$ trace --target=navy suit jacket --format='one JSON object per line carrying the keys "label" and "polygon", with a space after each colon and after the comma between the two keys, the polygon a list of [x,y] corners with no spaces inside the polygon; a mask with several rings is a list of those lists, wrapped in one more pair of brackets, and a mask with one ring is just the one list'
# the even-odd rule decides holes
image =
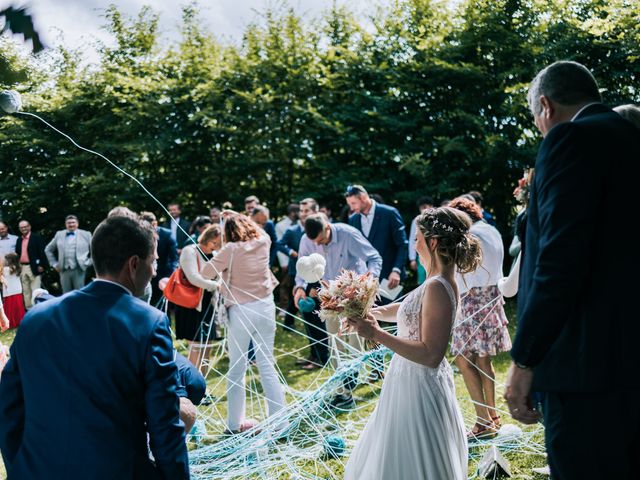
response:
{"label": "navy suit jacket", "polygon": [[304,229],[299,223],[288,228],[285,232],[282,237],[277,243],[277,250],[288,255],[289,259],[287,274],[295,278],[296,272],[297,257],[292,257],[290,252],[294,251],[298,254],[301,239],[304,234]]}
{"label": "navy suit jacket", "polygon": [[158,239],[157,246],[158,262],[157,273],[152,281],[156,284],[162,277],[169,277],[178,266],[178,262],[177,245],[171,236],[170,230],[163,227],[157,227]]}
{"label": "navy suit jacket", "polygon": [[[38,267],[41,266],[45,268],[49,267],[49,263],[46,256],[45,251],[46,244],[43,238],[37,233],[31,232],[27,247],[27,251],[29,258],[30,267],[33,274],[37,276],[43,273],[38,271]],[[16,242],[16,252],[19,258],[22,252],[22,243],[23,239],[20,235]]]}
{"label": "navy suit jacket", "polygon": [[[376,203],[374,219],[372,223],[371,229],[368,237],[365,236],[382,257],[383,261],[382,269],[380,273],[380,279],[387,279],[394,268],[398,268],[401,273],[401,278],[405,278],[406,272],[405,265],[408,252],[408,245],[406,231],[404,223],[400,214],[396,208],[384,204]],[[349,224],[358,229],[362,234],[361,214],[354,214],[349,219]]]}
{"label": "navy suit jacket", "polygon": [[[119,285],[101,281],[95,281],[82,289],[34,306],[24,318],[11,348],[11,357],[2,374],[0,385],[0,447],[9,479],[110,479],[183,479],[189,476],[184,424],[179,420],[179,401],[177,393],[177,370],[173,358],[172,340],[166,315],[129,294]],[[148,459],[147,431],[156,466]]]}
{"label": "navy suit jacket", "polygon": [[637,163],[640,158],[640,134],[634,126],[604,105],[596,104],[584,109],[575,120],[557,125],[550,130],[542,143],[535,165],[535,173],[528,210],[518,295],[518,327],[511,354],[515,361],[534,368],[534,390],[555,392],[590,392],[610,390],[639,389],[640,381],[636,365],[640,323],[635,315],[635,299],[631,290],[636,281],[640,255],[630,228],[635,221],[629,206],[637,203],[635,189],[629,187],[629,180],[637,177]]}
{"label": "navy suit jacket", "polygon": [[[181,218],[180,218],[178,222],[179,226],[187,233],[184,233],[179,227],[176,231],[176,245],[180,246],[181,249],[189,237],[188,233],[191,225],[191,221]],[[165,222],[160,227],[165,228],[171,232],[171,226],[174,220],[170,220]]]}
{"label": "navy suit jacket", "polygon": [[271,239],[270,250],[270,259],[269,264],[271,268],[276,264],[277,258],[276,243],[277,245],[277,238],[274,221],[268,220],[266,224],[264,225],[263,229]]}

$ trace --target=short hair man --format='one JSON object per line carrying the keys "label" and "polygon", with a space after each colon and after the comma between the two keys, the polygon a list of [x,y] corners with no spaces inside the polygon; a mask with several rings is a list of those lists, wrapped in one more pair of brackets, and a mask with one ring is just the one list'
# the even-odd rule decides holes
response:
{"label": "short hair man", "polygon": [[[185,244],[189,237],[188,233],[191,223],[190,221],[182,217],[181,205],[175,201],[167,205],[167,209],[169,212],[171,217],[160,226],[169,230],[171,238],[175,241],[177,246],[180,247]],[[178,247],[177,252],[179,254],[181,249]]]}
{"label": "short hair man", "polygon": [[[122,216],[106,218],[96,229],[92,241],[92,249],[97,279],[83,289],[37,305],[25,316],[11,348],[11,358],[4,370],[0,384],[0,447],[9,478],[81,478],[104,479],[120,478],[183,479],[189,476],[184,426],[179,417],[177,374],[168,317],[133,296],[141,294],[154,272],[156,241],[152,229],[142,222]],[[150,460],[147,447],[148,434],[155,464]]]}
{"label": "short hair man", "polygon": [[0,220],[0,256],[3,257],[7,254],[15,251],[15,248],[18,237],[15,235],[9,233],[8,225],[4,222]]}
{"label": "short hair man", "polygon": [[[635,204],[636,191],[625,187],[640,155],[640,135],[635,127],[602,103],[597,83],[589,70],[576,62],[560,61],[540,71],[530,85],[528,99],[535,123],[544,137],[536,161],[521,261],[517,330],[511,354],[514,361],[507,378],[505,395],[512,416],[525,423],[535,423],[541,415],[530,397],[531,392],[544,392],[543,406],[547,454],[552,477],[557,479],[636,478],[640,445],[635,433],[640,427],[640,407],[637,400],[640,382],[637,370],[637,340],[640,336],[640,323],[634,313],[634,295],[620,292],[621,285],[635,285],[639,256],[636,248],[625,248],[619,259],[612,254],[629,235],[630,212],[627,206]],[[615,442],[597,442],[584,430],[604,404],[624,413],[624,420],[607,423],[607,433]]]}
{"label": "short hair man", "polygon": [[[328,220],[324,214],[318,213],[307,217],[304,224],[305,234],[301,240],[300,246],[299,257],[303,257],[314,253],[318,253],[325,257],[326,265],[323,280],[329,281],[335,279],[342,269],[351,270],[360,273],[371,272],[375,277],[379,276],[383,261],[380,255],[364,236],[352,226],[340,223],[330,224]],[[333,337],[331,359],[334,368],[339,368],[339,355],[337,349],[344,351],[347,344],[351,351],[359,351],[363,348],[360,338],[355,334],[346,334],[346,341],[339,338],[338,333],[340,327],[338,321],[326,321],[327,332]],[[332,405],[337,408],[349,407],[354,403],[350,392],[353,387],[353,380],[347,380],[332,401]],[[306,298],[305,281],[297,275],[296,282],[295,298],[298,305],[301,298]]]}
{"label": "short hair man", "polygon": [[354,214],[349,217],[349,224],[359,230],[369,241],[382,257],[383,263],[380,275],[381,280],[388,279],[388,289],[394,289],[399,285],[406,272],[405,267],[407,255],[407,239],[405,226],[402,217],[395,207],[379,203],[371,198],[363,186],[359,185],[349,185],[345,192],[346,201]]}
{"label": "short hair man", "polygon": [[247,216],[251,216],[253,211],[254,210],[256,206],[260,205],[260,201],[258,197],[254,195],[249,195],[251,196],[246,197],[244,201],[245,213]]}
{"label": "short hair man", "polygon": [[65,218],[65,229],[57,232],[54,237],[44,249],[49,263],[59,272],[61,285],[63,293],[82,288],[85,284],[86,270],[92,265],[91,250],[91,232],[79,228],[80,223],[77,216],[68,214]]}
{"label": "short hair man", "polygon": [[162,296],[162,291],[159,287],[159,281],[170,276],[178,266],[179,259],[177,246],[173,238],[169,229],[159,226],[155,215],[152,212],[144,211],[140,213],[140,218],[148,223],[154,228],[157,235],[157,253],[158,257],[157,268],[157,275],[151,279],[152,293],[150,304],[155,305]]}
{"label": "short hair man", "polygon": [[277,252],[277,237],[274,223],[270,218],[270,212],[267,207],[260,205],[256,205],[251,212],[250,218],[260,226],[271,239],[270,252],[270,266],[274,267],[277,260],[276,254]]}
{"label": "short hair man", "polygon": [[417,272],[418,276],[418,284],[421,284],[426,278],[426,272],[423,267],[419,263],[418,255],[415,249],[415,245],[417,238],[417,219],[426,209],[434,207],[435,203],[431,196],[421,196],[416,200],[416,204],[419,214],[412,220],[408,242],[408,257],[411,269]]}
{"label": "short hair man", "polygon": [[32,300],[33,292],[41,287],[41,278],[42,274],[49,265],[45,251],[46,245],[44,239],[37,233],[32,231],[29,221],[22,219],[18,225],[21,235],[17,240],[15,247],[15,251],[19,258],[21,266],[20,276],[25,306],[28,310],[33,305]]}

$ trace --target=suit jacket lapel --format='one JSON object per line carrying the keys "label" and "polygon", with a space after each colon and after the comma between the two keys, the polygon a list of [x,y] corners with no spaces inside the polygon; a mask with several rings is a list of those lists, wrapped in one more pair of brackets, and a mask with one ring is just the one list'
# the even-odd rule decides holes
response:
{"label": "suit jacket lapel", "polygon": [[377,232],[378,227],[380,223],[382,214],[378,208],[376,208],[376,211],[374,215],[373,222],[372,222],[369,234],[367,238],[371,241],[374,237]]}

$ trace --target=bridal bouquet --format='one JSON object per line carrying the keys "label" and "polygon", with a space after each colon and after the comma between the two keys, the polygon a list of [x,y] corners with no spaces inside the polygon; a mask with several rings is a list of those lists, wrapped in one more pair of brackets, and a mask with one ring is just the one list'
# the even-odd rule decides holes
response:
{"label": "bridal bouquet", "polygon": [[319,316],[323,321],[332,320],[342,321],[341,330],[347,318],[361,318],[367,315],[372,307],[377,296],[378,288],[378,280],[369,273],[361,274],[343,269],[335,280],[328,282],[322,282],[322,287],[317,294],[320,301],[320,309]]}

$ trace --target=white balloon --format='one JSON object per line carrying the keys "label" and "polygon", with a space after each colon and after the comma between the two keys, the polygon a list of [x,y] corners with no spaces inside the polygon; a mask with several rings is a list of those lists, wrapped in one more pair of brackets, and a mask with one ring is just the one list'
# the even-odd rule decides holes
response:
{"label": "white balloon", "polygon": [[296,264],[296,268],[297,272],[304,281],[308,283],[314,283],[321,280],[325,271],[326,261],[324,257],[317,253],[313,253],[313,254],[299,258]]}
{"label": "white balloon", "polygon": [[13,90],[4,90],[0,92],[0,108],[9,114],[14,113],[21,111],[22,107],[22,103],[20,94]]}

